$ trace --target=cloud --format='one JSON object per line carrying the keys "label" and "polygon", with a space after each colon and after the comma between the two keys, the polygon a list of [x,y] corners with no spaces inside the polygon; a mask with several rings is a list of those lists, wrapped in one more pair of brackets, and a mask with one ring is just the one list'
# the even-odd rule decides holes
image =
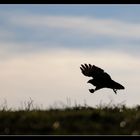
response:
{"label": "cloud", "polygon": [[[109,51],[97,51],[93,52],[89,51],[83,51],[68,49],[57,50],[58,49],[52,50],[33,53],[29,55],[14,56],[10,59],[5,60],[0,62],[0,67],[1,71],[0,76],[0,84],[1,86],[0,91],[1,95],[1,99],[6,98],[10,106],[19,106],[21,101],[25,101],[31,97],[37,104],[42,104],[47,107],[57,101],[61,101],[65,103],[68,96],[72,101],[72,102],[77,101],[77,103],[83,104],[84,100],[90,105],[95,105],[101,102],[109,102],[110,95],[114,100],[115,103],[121,102],[126,100],[127,105],[132,105],[140,102],[137,100],[139,97],[139,85],[140,81],[138,77],[140,69],[140,58],[136,58],[120,52],[117,53]],[[89,78],[82,75],[79,68],[81,63],[89,63],[94,64],[102,68],[111,75],[113,79],[119,82],[127,88],[123,91],[119,91],[117,96],[109,89],[104,89],[99,91],[92,95],[88,92],[88,88],[92,86],[85,83]]]}
{"label": "cloud", "polygon": [[[39,15],[25,13],[23,12],[18,14],[16,10],[15,14],[11,13],[5,15],[0,13],[0,16],[5,16],[5,22],[10,30],[4,30],[5,38],[4,41],[1,34],[2,41],[0,43],[0,81],[1,89],[0,87],[1,99],[6,98],[8,102],[11,106],[19,106],[20,102],[29,99],[29,97],[33,98],[36,102],[45,106],[52,104],[56,101],[60,101],[65,102],[67,97],[82,104],[84,100],[90,105],[96,105],[101,101],[109,103],[110,95],[116,103],[126,100],[127,105],[132,105],[139,102],[139,86],[140,56],[132,56],[132,51],[129,53],[125,53],[133,46],[129,43],[128,45],[119,43],[113,45],[103,44],[98,48],[95,44],[94,48],[90,47],[88,49],[84,46],[79,48],[75,45],[71,50],[67,41],[65,45],[60,43],[60,37],[62,34],[62,40],[65,40],[64,36],[68,33],[78,35],[73,37],[76,40],[83,37],[96,37],[98,34],[100,42],[100,36],[106,36],[129,40],[134,39],[139,39],[140,35],[139,31],[140,25],[129,22],[125,22],[121,20],[109,19],[101,19],[93,17],[75,16],[61,16]],[[83,63],[89,63],[94,64],[102,68],[111,75],[113,79],[123,84],[127,88],[123,91],[119,91],[117,97],[110,89],[103,89],[92,95],[88,91],[88,87],[92,87],[85,82],[90,78],[82,76],[79,67]],[[37,39],[41,34],[41,42],[34,38],[29,41],[30,36],[34,36],[35,33]],[[23,38],[27,36],[27,40],[22,42],[17,37],[21,35]],[[10,36],[15,36],[15,40],[8,40]],[[136,49],[132,48],[138,53],[139,45]],[[56,34],[56,29],[60,31]],[[71,43],[72,38],[68,38]],[[116,49],[122,47],[122,49],[118,50]],[[26,34],[23,35],[25,30]],[[55,40],[58,39],[58,42]],[[50,42],[46,41],[50,40]]]}
{"label": "cloud", "polygon": [[[8,45],[14,47],[6,47],[8,51],[13,51],[17,50],[17,52],[25,52],[38,51],[45,48],[54,47],[60,46],[58,47],[64,46],[64,48],[69,48],[74,47],[82,49],[85,48],[94,49],[98,49],[115,50],[113,51],[119,50],[130,53],[136,55],[139,51],[139,40],[140,34],[139,32],[140,26],[137,22],[137,24],[122,20],[92,17],[80,16],[57,16],[49,15],[44,13],[44,15],[36,14],[23,11],[13,11],[9,13],[1,12],[0,17],[3,22],[2,28],[4,26],[3,30],[6,32],[5,38],[1,33],[0,37],[1,43],[0,48],[1,48]],[[8,33],[10,33],[9,35],[8,37]]]}
{"label": "cloud", "polygon": [[15,36],[14,32],[10,31],[9,31],[6,29],[4,29],[0,28],[0,39],[1,41],[5,39],[9,40],[7,39],[13,39],[13,36]]}
{"label": "cloud", "polygon": [[60,16],[42,15],[44,16],[38,15],[31,14],[27,15],[16,15],[10,17],[9,20],[10,23],[17,26],[22,26],[30,28],[35,28],[36,30],[40,29],[51,28],[58,28],[62,29],[69,30],[80,33],[82,35],[88,36],[95,35],[103,35],[113,37],[129,39],[138,39],[140,38],[140,34],[139,32],[140,28],[140,24],[138,23],[133,23],[115,19],[103,19],[94,17],[74,16]]}

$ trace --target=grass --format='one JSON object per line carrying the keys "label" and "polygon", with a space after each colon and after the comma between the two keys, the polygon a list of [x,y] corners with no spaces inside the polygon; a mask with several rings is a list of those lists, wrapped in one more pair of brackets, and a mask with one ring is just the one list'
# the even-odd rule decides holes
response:
{"label": "grass", "polygon": [[24,108],[17,110],[8,109],[6,105],[6,104],[1,108],[0,113],[0,135],[139,135],[140,133],[140,106],[136,106],[132,108],[129,108],[124,105],[100,105],[94,108],[90,107],[85,104],[84,106],[76,105],[73,107],[69,107],[67,106],[61,109],[57,108],[52,108],[45,110],[43,110],[39,108],[33,108],[33,101],[31,100],[25,104],[25,108]]}

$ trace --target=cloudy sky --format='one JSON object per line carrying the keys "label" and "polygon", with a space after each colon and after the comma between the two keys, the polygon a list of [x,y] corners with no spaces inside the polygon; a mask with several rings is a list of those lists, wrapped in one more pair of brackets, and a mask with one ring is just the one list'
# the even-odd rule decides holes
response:
{"label": "cloudy sky", "polygon": [[[140,77],[139,79],[140,71],[140,5],[46,5],[48,4],[40,5],[10,5],[0,5],[0,104],[3,104],[4,100],[7,100],[8,106],[13,108],[21,106],[22,103],[32,98],[35,104],[41,105],[46,108],[54,105],[58,106],[63,103],[66,104],[71,101],[71,105],[78,104],[84,105],[85,101],[89,106],[94,106],[105,103],[107,104],[112,100],[114,104],[123,103],[129,106],[140,104]],[[125,86],[125,90],[120,90],[116,96],[111,89],[101,89],[93,94],[89,93],[88,89],[93,87],[89,84],[85,83],[90,79],[82,75],[79,66],[84,63],[90,63],[100,67],[110,74],[113,79]]]}

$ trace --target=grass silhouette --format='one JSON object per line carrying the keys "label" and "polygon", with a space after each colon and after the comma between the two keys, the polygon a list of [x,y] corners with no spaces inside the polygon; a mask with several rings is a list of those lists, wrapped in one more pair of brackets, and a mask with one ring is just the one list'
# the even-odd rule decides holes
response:
{"label": "grass silhouette", "polygon": [[36,108],[33,104],[33,100],[30,99],[30,101],[26,102],[25,106],[26,107],[21,109],[17,110],[8,109],[7,105],[6,104],[1,108],[0,113],[0,135],[136,135],[140,134],[140,107],[139,105],[132,108],[129,108],[122,104],[115,105],[111,104],[103,105],[101,104],[95,107],[91,107],[85,104],[86,105],[81,106],[76,104],[74,107],[64,106],[64,108],[52,108],[44,110],[40,108]]}

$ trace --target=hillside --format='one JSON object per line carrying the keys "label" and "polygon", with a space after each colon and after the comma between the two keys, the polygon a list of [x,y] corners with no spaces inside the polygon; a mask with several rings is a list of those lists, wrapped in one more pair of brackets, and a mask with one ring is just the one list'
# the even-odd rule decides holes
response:
{"label": "hillside", "polygon": [[28,110],[19,110],[15,111],[9,110],[1,110],[0,113],[0,134],[3,135],[38,135],[127,135],[136,135],[140,134],[140,106],[139,106],[132,108],[128,108],[123,105],[123,106],[119,107],[115,106],[116,107],[99,107],[95,108],[89,107],[75,107],[60,109],[56,109],[42,110],[38,109]]}

